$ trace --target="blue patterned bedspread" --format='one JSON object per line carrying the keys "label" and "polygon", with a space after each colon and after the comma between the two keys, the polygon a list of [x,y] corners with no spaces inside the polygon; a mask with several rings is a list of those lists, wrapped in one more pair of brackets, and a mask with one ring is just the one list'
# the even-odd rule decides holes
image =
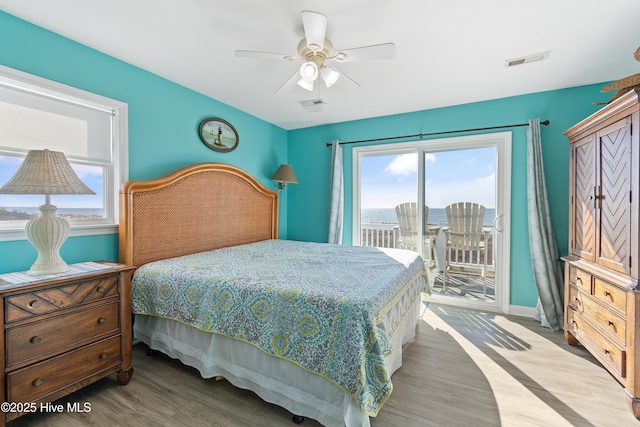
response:
{"label": "blue patterned bedspread", "polygon": [[392,391],[390,376],[384,364],[384,357],[391,353],[390,339],[412,305],[428,289],[423,262],[419,255],[410,251],[279,240],[268,240],[154,262],[140,267],[135,273],[132,284],[133,313],[173,319],[206,331],[217,333],[253,344],[268,354],[286,359],[333,382],[355,399],[364,414],[375,416]]}

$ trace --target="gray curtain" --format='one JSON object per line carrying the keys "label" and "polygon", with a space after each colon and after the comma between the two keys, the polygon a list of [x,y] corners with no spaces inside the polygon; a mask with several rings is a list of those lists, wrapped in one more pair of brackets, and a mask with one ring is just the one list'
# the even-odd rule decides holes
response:
{"label": "gray curtain", "polygon": [[343,168],[342,146],[338,140],[332,140],[332,147],[330,186],[329,221],[328,243],[338,244],[342,244],[343,215],[344,195]]}
{"label": "gray curtain", "polygon": [[539,119],[530,119],[527,131],[527,197],[529,234],[530,246],[534,276],[539,298],[537,310],[542,325],[550,327],[554,332],[563,328],[563,297],[564,291],[560,266],[558,260],[558,250],[556,244],[555,235],[550,218],[547,191],[545,182]]}

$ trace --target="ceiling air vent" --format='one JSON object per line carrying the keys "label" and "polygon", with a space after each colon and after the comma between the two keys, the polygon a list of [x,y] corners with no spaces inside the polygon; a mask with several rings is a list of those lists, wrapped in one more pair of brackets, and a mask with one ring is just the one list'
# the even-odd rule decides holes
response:
{"label": "ceiling air vent", "polygon": [[322,111],[324,110],[323,105],[324,105],[328,104],[321,99],[316,99],[314,100],[300,101],[300,102],[307,112],[317,112]]}
{"label": "ceiling air vent", "polygon": [[505,67],[510,67],[523,64],[540,61],[545,59],[550,55],[550,51],[541,53],[535,54],[524,57],[516,58],[505,61]]}

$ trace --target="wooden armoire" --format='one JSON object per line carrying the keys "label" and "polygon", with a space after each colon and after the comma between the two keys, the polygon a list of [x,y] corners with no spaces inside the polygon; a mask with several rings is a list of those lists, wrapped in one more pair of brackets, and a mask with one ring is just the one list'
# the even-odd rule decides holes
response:
{"label": "wooden armoire", "polygon": [[564,329],[567,342],[573,345],[581,344],[593,354],[625,388],[630,407],[636,417],[640,419],[640,293],[638,287],[639,269],[639,228],[640,172],[639,119],[640,91],[631,91],[564,132],[570,142],[569,254],[565,257],[565,310]]}

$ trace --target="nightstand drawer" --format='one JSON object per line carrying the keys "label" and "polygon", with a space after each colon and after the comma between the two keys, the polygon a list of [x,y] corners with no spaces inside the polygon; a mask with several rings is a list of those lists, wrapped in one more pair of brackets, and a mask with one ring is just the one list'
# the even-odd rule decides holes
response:
{"label": "nightstand drawer", "polygon": [[605,304],[618,310],[623,313],[626,313],[626,302],[627,294],[625,290],[623,289],[596,278],[594,285],[594,296],[605,303]]}
{"label": "nightstand drawer", "polygon": [[5,318],[7,323],[76,306],[82,304],[118,294],[118,275],[104,278],[44,289],[5,298]]}
{"label": "nightstand drawer", "polygon": [[571,333],[579,339],[582,344],[588,347],[603,360],[621,377],[626,377],[626,351],[618,345],[614,343],[596,330],[579,314],[570,308],[568,312],[568,324],[571,329]]}
{"label": "nightstand drawer", "polygon": [[33,402],[52,393],[69,386],[90,376],[120,363],[120,336],[116,336],[53,358],[41,363],[10,373],[6,374],[7,388],[7,402]]}
{"label": "nightstand drawer", "polygon": [[119,332],[119,326],[118,301],[110,304],[96,307],[83,311],[79,311],[12,328],[8,328],[5,332],[6,336],[6,366],[9,367],[28,360],[35,361],[40,360],[51,353],[69,346],[76,346],[84,344],[86,340],[97,338],[103,338],[108,334],[114,334]]}

